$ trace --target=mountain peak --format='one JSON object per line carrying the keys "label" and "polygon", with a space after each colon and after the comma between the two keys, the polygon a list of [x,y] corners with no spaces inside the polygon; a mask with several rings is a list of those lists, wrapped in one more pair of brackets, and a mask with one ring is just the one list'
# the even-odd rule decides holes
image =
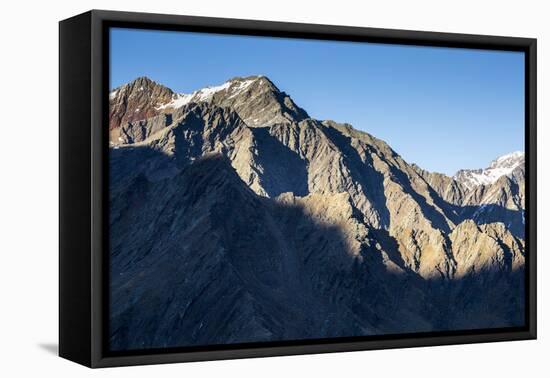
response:
{"label": "mountain peak", "polygon": [[516,151],[511,153],[503,155],[497,158],[490,163],[490,168],[512,168],[512,169],[516,167],[524,162],[525,155],[523,151]]}
{"label": "mountain peak", "polygon": [[145,76],[141,76],[126,84],[120,86],[111,91],[109,95],[110,109],[110,118],[109,127],[111,140],[117,140],[119,136],[118,128],[127,123],[145,119],[158,115],[159,113],[158,107],[172,100],[175,94],[172,90],[156,82]]}
{"label": "mountain peak", "polygon": [[236,76],[228,80],[229,81],[246,81],[250,80],[253,81],[265,79],[268,80],[266,76],[259,74],[258,75],[238,76]]}
{"label": "mountain peak", "polygon": [[309,117],[305,111],[296,105],[292,99],[286,93],[281,91],[270,79],[263,75],[250,75],[252,76],[234,77],[219,85],[205,87],[188,94],[184,93],[174,94],[171,100],[157,107],[158,111],[168,111],[168,109],[176,109],[191,103],[206,102],[215,106],[233,108],[245,122],[248,126],[255,127],[271,125],[277,123],[298,122]]}
{"label": "mountain peak", "polygon": [[[261,75],[254,75],[243,77],[236,77],[227,82],[228,86],[226,95],[215,98],[217,106],[229,106],[235,109],[241,118],[251,127],[258,127],[272,125],[278,123],[286,123],[299,122],[310,117],[307,113],[295,103],[289,95],[279,89],[267,76]],[[261,112],[257,111],[261,108]]]}
{"label": "mountain peak", "polygon": [[259,85],[265,85],[272,90],[277,91],[275,92],[280,92],[279,88],[274,84],[272,80],[270,80],[267,76],[259,74],[260,75],[239,76],[231,78],[228,82],[240,84],[246,83],[248,85],[256,84]]}
{"label": "mountain peak", "polygon": [[157,87],[164,88],[171,91],[170,89],[158,83],[146,76],[140,76],[129,82],[121,85],[110,92],[112,98],[114,97],[113,94],[120,93],[122,89],[127,88],[128,92],[149,90]]}
{"label": "mountain peak", "polygon": [[483,169],[467,169],[459,170],[453,177],[455,180],[460,182],[470,189],[474,188],[481,185],[486,185],[494,183],[502,176],[509,176],[519,167],[524,166],[525,154],[521,151],[516,151],[511,153],[503,155],[493,160],[487,168]]}
{"label": "mountain peak", "polygon": [[282,91],[267,77],[263,75],[235,76],[219,85],[205,87],[190,93],[177,93],[145,76],[141,76],[126,84],[120,86],[111,91],[109,95],[110,107],[110,140],[116,144],[121,141],[120,128],[128,123],[145,120],[163,113],[171,113],[175,110],[191,103],[207,103],[212,106],[232,108],[249,127],[259,127],[268,126],[278,123],[290,123],[299,122],[310,117],[304,110],[296,105],[289,95]]}
{"label": "mountain peak", "polygon": [[134,84],[142,84],[149,85],[158,84],[147,76],[141,76],[139,77],[138,77],[131,82],[130,81],[130,85]]}

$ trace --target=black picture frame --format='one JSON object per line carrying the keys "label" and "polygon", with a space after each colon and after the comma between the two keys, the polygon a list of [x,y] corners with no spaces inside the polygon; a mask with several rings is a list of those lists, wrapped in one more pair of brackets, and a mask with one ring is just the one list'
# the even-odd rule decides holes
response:
{"label": "black picture frame", "polygon": [[[535,339],[537,326],[536,307],[536,39],[367,28],[199,17],[92,10],[59,23],[59,128],[59,186],[60,219],[59,230],[59,355],[89,367],[101,367],[257,357],[409,347]],[[526,223],[526,326],[517,328],[406,334],[282,342],[257,343],[198,348],[178,348],[132,352],[109,353],[106,347],[107,305],[106,261],[108,228],[107,209],[108,138],[107,134],[109,78],[108,57],[108,28],[117,26],[139,29],[172,30],[212,33],[380,43],[499,50],[521,51],[525,53],[525,71]]]}

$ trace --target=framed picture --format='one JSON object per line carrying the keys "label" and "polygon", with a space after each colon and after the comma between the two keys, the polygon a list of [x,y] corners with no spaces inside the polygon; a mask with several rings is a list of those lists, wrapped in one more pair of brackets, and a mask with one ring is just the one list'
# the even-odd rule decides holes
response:
{"label": "framed picture", "polygon": [[101,11],[93,11],[60,22],[60,356],[94,368],[98,367],[528,339],[536,338],[536,39]]}

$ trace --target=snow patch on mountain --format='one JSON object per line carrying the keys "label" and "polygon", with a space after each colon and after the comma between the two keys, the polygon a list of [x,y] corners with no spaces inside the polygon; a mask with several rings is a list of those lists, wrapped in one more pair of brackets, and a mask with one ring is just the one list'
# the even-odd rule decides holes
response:
{"label": "snow patch on mountain", "polygon": [[161,110],[167,108],[173,108],[175,109],[183,106],[187,104],[192,100],[193,94],[175,94],[173,100],[165,104],[156,107],[157,110]]}
{"label": "snow patch on mountain", "polygon": [[227,91],[229,95],[227,98],[231,98],[235,97],[247,89],[251,85],[261,76],[256,77],[258,78],[254,78],[243,80],[236,79],[227,81],[220,85],[216,86],[209,86],[195,91],[189,94],[183,93],[179,93],[175,95],[173,100],[165,104],[156,107],[157,110],[171,108],[175,109],[184,106],[191,102],[207,102],[211,100],[215,94],[223,91]]}
{"label": "snow patch on mountain", "polygon": [[517,151],[504,155],[498,158],[491,162],[491,168],[504,167],[513,168],[517,167],[521,163],[523,163],[524,155],[524,151]]}
{"label": "snow patch on mountain", "polygon": [[201,89],[195,93],[196,96],[199,101],[207,101],[211,99],[215,94],[221,91],[223,91],[229,88],[232,84],[232,82],[228,81],[218,86],[208,87]]}
{"label": "snow patch on mountain", "polygon": [[511,153],[501,156],[491,162],[490,166],[484,169],[470,170],[459,170],[453,177],[454,179],[464,184],[467,188],[472,189],[481,185],[488,185],[493,183],[503,176],[509,176],[518,167],[524,165],[524,152],[520,151],[516,151]]}
{"label": "snow patch on mountain", "polygon": [[[255,82],[255,80],[253,79],[248,79],[250,80],[245,80],[241,82],[236,86],[232,89],[232,93],[233,92],[228,98],[232,98],[236,96],[247,89],[251,84]],[[261,81],[260,84],[262,83]]]}

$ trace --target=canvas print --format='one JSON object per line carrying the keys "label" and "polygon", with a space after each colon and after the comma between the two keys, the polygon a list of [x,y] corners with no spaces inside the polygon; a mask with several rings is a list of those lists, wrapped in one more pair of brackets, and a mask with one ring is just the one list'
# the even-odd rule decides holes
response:
{"label": "canvas print", "polygon": [[109,60],[109,211],[108,344],[111,351],[123,351],[376,336],[519,327],[525,325],[525,174],[524,53],[515,52],[130,29],[110,28]]}

